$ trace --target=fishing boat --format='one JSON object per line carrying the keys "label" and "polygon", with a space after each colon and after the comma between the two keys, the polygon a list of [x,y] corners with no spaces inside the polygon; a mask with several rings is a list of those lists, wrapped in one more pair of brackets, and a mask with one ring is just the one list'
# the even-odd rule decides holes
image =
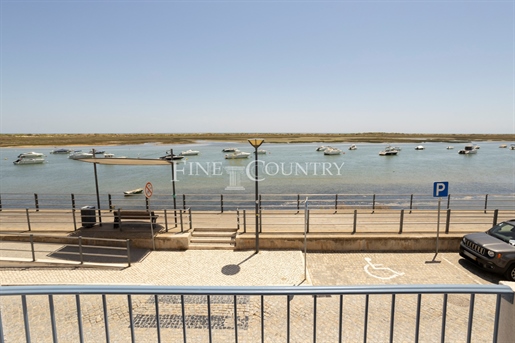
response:
{"label": "fishing boat", "polygon": [[447,150],[451,150],[455,148],[452,146],[447,146],[446,148]]}
{"label": "fishing boat", "polygon": [[124,196],[129,196],[133,195],[140,194],[144,191],[143,190],[142,188],[138,188],[136,189],[131,190],[127,191],[124,191]]}
{"label": "fishing boat", "polygon": [[[263,155],[267,154],[267,151],[263,149],[258,149],[257,152],[258,155]],[[257,151],[254,151],[254,155],[256,152]]]}
{"label": "fishing boat", "polygon": [[415,150],[423,150],[426,148],[424,146],[420,145],[419,145],[415,147]]}
{"label": "fishing boat", "polygon": [[357,150],[357,146],[355,144],[351,144],[349,148],[349,150]]}
{"label": "fishing boat", "polygon": [[235,148],[226,148],[222,149],[222,152],[235,152],[239,149]]}

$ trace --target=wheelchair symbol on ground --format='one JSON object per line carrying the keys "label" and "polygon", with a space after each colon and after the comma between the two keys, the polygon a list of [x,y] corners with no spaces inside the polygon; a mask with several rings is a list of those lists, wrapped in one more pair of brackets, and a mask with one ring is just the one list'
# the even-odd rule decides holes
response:
{"label": "wheelchair symbol on ground", "polygon": [[366,263],[368,264],[364,266],[364,271],[369,275],[375,278],[385,280],[392,279],[396,277],[404,275],[404,273],[402,272],[397,272],[387,267],[385,267],[381,264],[374,264],[371,262],[371,258],[365,258]]}

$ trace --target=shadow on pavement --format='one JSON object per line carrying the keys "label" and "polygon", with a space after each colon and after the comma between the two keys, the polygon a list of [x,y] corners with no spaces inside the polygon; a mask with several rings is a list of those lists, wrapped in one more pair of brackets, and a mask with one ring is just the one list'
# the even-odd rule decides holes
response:
{"label": "shadow on pavement", "polygon": [[482,279],[488,282],[498,284],[500,280],[501,281],[505,280],[502,275],[497,274],[487,271],[483,269],[471,262],[463,258],[461,258],[458,262],[461,266],[469,272]]}
{"label": "shadow on pavement", "polygon": [[[127,263],[128,259],[126,250],[118,248],[104,246],[88,247],[82,247],[82,250],[76,245],[65,245],[47,255],[50,258],[70,261],[81,262],[79,261],[94,263]],[[150,251],[149,249],[135,248],[130,249],[130,262],[134,263],[143,261]],[[82,252],[82,260],[81,257],[81,250]]]}

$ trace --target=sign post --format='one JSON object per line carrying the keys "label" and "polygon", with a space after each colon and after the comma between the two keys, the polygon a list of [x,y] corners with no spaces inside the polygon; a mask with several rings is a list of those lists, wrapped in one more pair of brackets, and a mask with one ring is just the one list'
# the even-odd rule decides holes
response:
{"label": "sign post", "polygon": [[[153,187],[151,182],[147,182],[144,188],[144,193],[146,198],[149,199],[150,199],[153,193]],[[154,232],[152,216],[152,212],[149,204],[149,211],[151,230],[152,240],[153,250],[155,250],[155,245]]]}
{"label": "sign post", "polygon": [[436,251],[432,261],[427,261],[427,263],[440,263],[440,261],[435,261],[437,254],[438,256],[439,248],[439,243],[440,221],[441,199],[443,197],[447,197],[448,195],[449,184],[446,180],[441,182],[434,182],[433,187],[433,197],[438,197],[438,205],[437,226],[436,247]]}

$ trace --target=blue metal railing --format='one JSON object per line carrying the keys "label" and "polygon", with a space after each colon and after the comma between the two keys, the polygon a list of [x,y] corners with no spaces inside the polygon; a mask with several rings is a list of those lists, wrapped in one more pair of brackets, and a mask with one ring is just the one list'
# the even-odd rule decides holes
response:
{"label": "blue metal railing", "polygon": [[[344,334],[351,332],[342,329],[344,318],[356,315],[362,316],[359,325],[354,318],[352,331],[360,331],[364,343],[382,333],[381,340],[393,342],[397,331],[401,339],[418,342],[421,336],[421,322],[426,319],[423,314],[435,309],[434,301],[427,305],[422,300],[422,296],[442,295],[443,301],[436,301],[441,312],[428,326],[424,332],[439,333],[434,323],[440,322],[439,341],[445,341],[449,332],[461,331],[467,342],[473,341],[474,319],[480,319],[479,334],[486,332],[491,336],[482,339],[497,342],[499,331],[501,297],[513,303],[513,292],[509,287],[500,285],[423,285],[300,287],[207,287],[99,285],[51,286],[0,286],[0,342],[15,341],[80,341],[106,341],[127,341],[136,342],[136,336],[144,336],[143,341],[179,341],[198,340],[199,335],[209,342],[218,341],[290,341],[292,337],[292,326],[296,326],[296,334],[302,333],[302,341],[348,341]],[[370,337],[373,318],[379,317],[384,322],[388,311],[377,309],[377,303],[387,306],[383,297],[390,298],[389,308],[389,327],[382,332],[373,331],[374,337]],[[453,309],[461,309],[462,317],[449,319],[447,314],[453,303],[448,301],[450,295],[468,296],[468,307],[461,305]],[[343,305],[343,298],[364,295],[364,301],[355,303],[352,309]],[[401,302],[399,298],[411,295],[416,296],[415,306]],[[401,331],[395,319],[404,316],[415,317],[414,321],[401,321]],[[278,298],[286,301],[286,308],[271,305],[278,303]],[[333,322],[324,315],[332,310],[336,314]],[[214,331],[222,327],[230,333],[224,336]],[[478,297],[484,295],[491,298],[476,305]],[[490,306],[491,317],[479,312]],[[137,297],[145,297],[147,302],[135,301]],[[412,332],[414,339],[405,337],[406,332]],[[306,300],[293,302],[294,297]],[[69,335],[61,339],[64,331]],[[76,321],[69,320],[76,315]],[[311,324],[305,323],[311,317]],[[72,339],[69,332],[76,336]]]}

